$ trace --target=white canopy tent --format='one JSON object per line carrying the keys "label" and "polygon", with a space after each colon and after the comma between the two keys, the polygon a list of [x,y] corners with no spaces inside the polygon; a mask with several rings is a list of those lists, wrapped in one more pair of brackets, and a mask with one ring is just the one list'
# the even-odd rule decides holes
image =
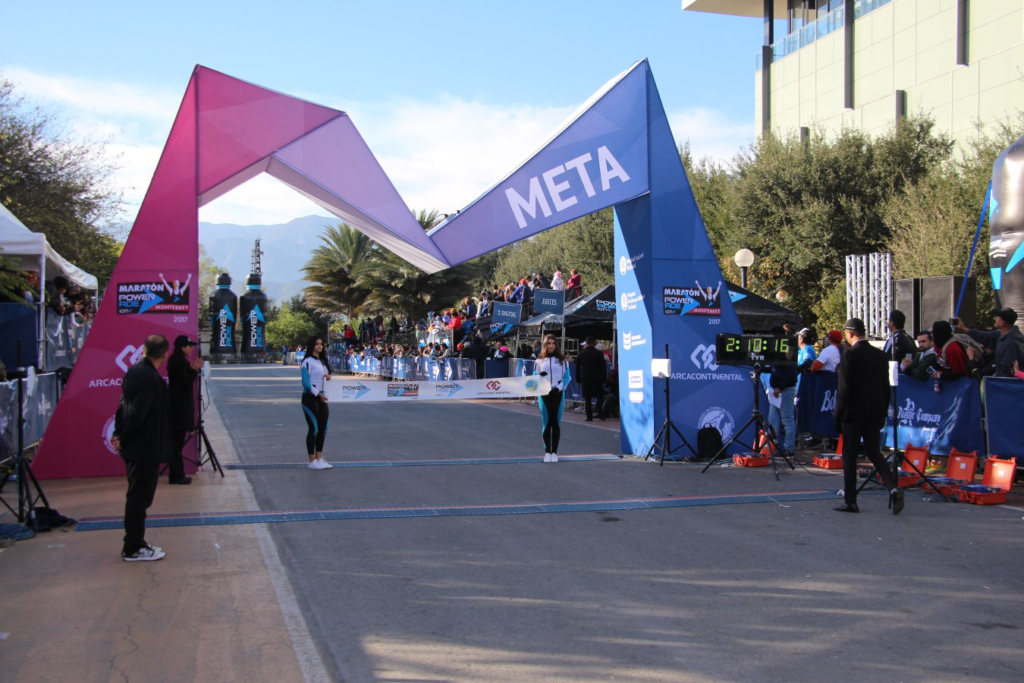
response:
{"label": "white canopy tent", "polygon": [[[59,275],[65,276],[70,283],[89,290],[97,289],[97,278],[72,264],[61,256],[48,242],[44,234],[31,231],[12,213],[5,207],[0,204],[0,256],[14,261],[15,266],[21,270],[30,270],[39,272],[41,291],[46,280],[50,280]],[[43,303],[43,291],[39,292],[36,342],[38,346],[38,362],[43,366],[46,355],[46,309]]]}
{"label": "white canopy tent", "polygon": [[12,213],[0,204],[0,256],[13,259],[22,270],[38,270],[42,281],[51,280],[58,275],[63,275],[72,283],[89,290],[97,289],[97,278],[72,264],[61,256],[48,242],[44,234],[31,231]]}

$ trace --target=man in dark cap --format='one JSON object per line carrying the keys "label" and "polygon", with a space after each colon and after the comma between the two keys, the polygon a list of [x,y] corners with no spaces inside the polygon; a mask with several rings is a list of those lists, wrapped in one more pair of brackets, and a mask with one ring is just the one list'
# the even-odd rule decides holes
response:
{"label": "man in dark cap", "polygon": [[188,335],[179,335],[174,341],[174,350],[168,361],[168,378],[170,401],[171,431],[173,442],[173,447],[168,470],[170,485],[189,485],[193,479],[185,475],[182,453],[187,435],[195,430],[195,382],[203,360],[198,356],[191,361],[188,357],[196,344]]}
{"label": "man in dark cap", "polygon": [[1015,325],[1018,318],[1017,314],[1012,308],[1004,307],[993,312],[995,331],[983,331],[967,328],[960,320],[956,319],[956,330],[967,334],[985,347],[987,359],[989,351],[993,353],[993,364],[990,371],[982,374],[991,374],[997,377],[1014,377],[1013,367],[1015,360],[1019,365],[1024,366],[1024,335]]}
{"label": "man in dark cap", "polygon": [[867,342],[864,321],[852,317],[845,325],[844,336],[850,348],[843,353],[838,370],[838,388],[835,409],[835,428],[843,436],[844,486],[844,504],[833,508],[841,512],[859,512],[857,501],[857,456],[862,439],[866,455],[877,470],[890,494],[890,505],[894,514],[900,514],[904,505],[903,493],[898,487],[898,482],[886,460],[881,454],[880,433],[885,424],[891,395],[888,371],[888,355]]}
{"label": "man in dark cap", "polygon": [[161,560],[165,555],[160,548],[149,545],[145,540],[145,527],[146,513],[152,503],[159,477],[160,466],[170,459],[171,446],[169,401],[167,386],[157,370],[167,358],[169,347],[167,339],[162,335],[152,335],[145,340],[143,357],[126,372],[122,384],[122,394],[116,414],[112,444],[126,463],[128,486],[126,497],[122,557],[126,562]]}

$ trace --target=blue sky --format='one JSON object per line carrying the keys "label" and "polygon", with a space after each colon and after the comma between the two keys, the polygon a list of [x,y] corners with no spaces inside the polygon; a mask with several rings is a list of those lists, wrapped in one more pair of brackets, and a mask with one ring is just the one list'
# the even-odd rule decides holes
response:
{"label": "blue sky", "polygon": [[[605,82],[639,59],[649,58],[678,143],[688,139],[695,153],[725,160],[754,138],[754,54],[760,43],[760,20],[682,12],[680,0],[471,2],[465,1],[203,2],[149,3],[137,2],[52,3],[0,0],[6,33],[0,47],[0,74],[15,82],[18,92],[61,114],[79,134],[111,137],[110,149],[122,167],[114,179],[128,200],[124,219],[133,220],[192,68],[196,62],[258,84],[347,111],[411,207],[447,211],[463,207],[525,157],[570,113]],[[322,211],[270,178],[257,179],[201,209],[201,219],[213,222],[274,223]]]}

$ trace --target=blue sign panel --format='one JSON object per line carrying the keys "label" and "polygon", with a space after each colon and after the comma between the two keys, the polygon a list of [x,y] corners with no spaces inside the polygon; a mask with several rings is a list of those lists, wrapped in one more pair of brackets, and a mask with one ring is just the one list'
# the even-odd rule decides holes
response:
{"label": "blue sign panel", "polygon": [[534,313],[550,313],[562,315],[564,311],[564,291],[538,289],[534,291]]}
{"label": "blue sign panel", "polygon": [[521,318],[521,304],[516,304],[501,302],[494,302],[492,313],[492,325],[519,325]]}

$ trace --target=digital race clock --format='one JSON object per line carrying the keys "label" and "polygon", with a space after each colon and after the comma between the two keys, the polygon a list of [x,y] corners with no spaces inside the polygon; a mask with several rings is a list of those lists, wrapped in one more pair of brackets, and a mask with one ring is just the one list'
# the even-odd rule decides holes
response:
{"label": "digital race clock", "polygon": [[717,365],[748,366],[759,364],[774,365],[795,364],[799,350],[795,336],[779,336],[767,334],[717,334],[716,339],[716,361]]}

